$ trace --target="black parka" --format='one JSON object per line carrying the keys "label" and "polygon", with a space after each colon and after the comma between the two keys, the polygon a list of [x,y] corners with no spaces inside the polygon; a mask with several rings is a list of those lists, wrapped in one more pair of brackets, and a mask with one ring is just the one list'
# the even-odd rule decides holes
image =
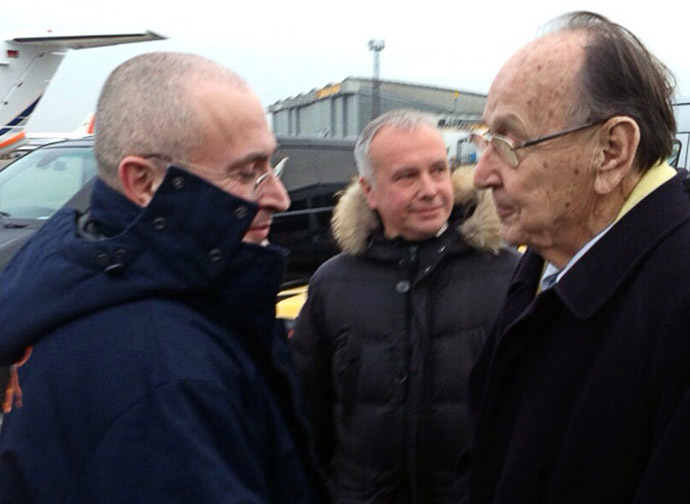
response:
{"label": "black parka", "polygon": [[452,501],[453,470],[460,452],[468,445],[471,432],[466,405],[466,379],[497,313],[517,261],[517,254],[501,248],[497,222],[490,197],[472,191],[469,172],[455,176],[456,202],[448,229],[440,236],[419,243],[384,239],[377,216],[369,210],[357,185],[352,185],[341,199],[334,214],[334,233],[344,252],[324,264],[312,278],[307,302],[298,320],[292,340],[300,377],[305,385],[320,458],[338,503],[388,502],[398,504],[409,502],[439,503]]}

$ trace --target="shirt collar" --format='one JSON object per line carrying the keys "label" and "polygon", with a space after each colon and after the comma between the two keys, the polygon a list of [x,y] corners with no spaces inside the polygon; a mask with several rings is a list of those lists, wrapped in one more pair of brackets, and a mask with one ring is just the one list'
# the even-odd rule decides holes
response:
{"label": "shirt collar", "polygon": [[448,228],[448,222],[445,222],[438,232],[436,233],[435,237],[440,237]]}

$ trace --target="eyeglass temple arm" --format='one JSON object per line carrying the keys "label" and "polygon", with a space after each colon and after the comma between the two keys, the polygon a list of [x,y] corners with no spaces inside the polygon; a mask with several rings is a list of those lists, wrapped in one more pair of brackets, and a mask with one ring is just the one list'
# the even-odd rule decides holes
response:
{"label": "eyeglass temple arm", "polygon": [[280,161],[270,170],[263,174],[257,178],[255,183],[255,187],[259,185],[272,173],[276,178],[280,178],[285,167],[287,160],[288,162],[289,157],[285,157]]}
{"label": "eyeglass temple arm", "polygon": [[548,135],[524,142],[514,147],[514,149],[518,149],[541,143],[550,140],[586,129],[596,125],[602,124],[609,119],[602,119],[593,122],[587,123],[577,127],[567,129],[563,131]]}
{"label": "eyeglass temple arm", "polygon": [[289,157],[285,157],[277,163],[273,168],[273,174],[278,178],[280,178],[288,160],[289,160]]}

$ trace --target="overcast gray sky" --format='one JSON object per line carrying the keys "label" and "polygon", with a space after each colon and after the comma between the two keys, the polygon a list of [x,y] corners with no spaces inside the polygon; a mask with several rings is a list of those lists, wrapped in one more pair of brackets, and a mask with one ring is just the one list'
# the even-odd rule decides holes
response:
{"label": "overcast gray sky", "polygon": [[381,78],[405,81],[486,93],[494,76],[511,54],[534,37],[541,24],[564,12],[583,9],[596,11],[631,29],[676,75],[679,87],[678,96],[690,97],[690,3],[673,0],[642,1],[637,3],[608,0],[584,1],[556,0],[490,1],[457,1],[429,0],[405,1],[349,0],[333,2],[311,0],[222,2],[207,0],[188,0],[183,2],[134,0],[90,1],[30,0],[3,3],[0,16],[0,33],[19,31],[33,34],[51,29],[56,34],[123,32],[152,30],[168,37],[166,41],[73,51],[67,55],[29,125],[29,131],[65,131],[73,129],[94,109],[100,87],[112,68],[135,54],[159,50],[174,50],[201,54],[229,66],[248,80],[265,105],[352,76],[371,76],[373,60],[366,43],[371,38],[384,38],[387,46],[381,55]]}

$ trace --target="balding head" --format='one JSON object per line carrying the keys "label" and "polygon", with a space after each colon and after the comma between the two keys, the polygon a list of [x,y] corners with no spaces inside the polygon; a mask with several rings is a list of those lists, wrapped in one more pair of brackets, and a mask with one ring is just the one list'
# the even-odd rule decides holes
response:
{"label": "balding head", "polygon": [[121,189],[118,173],[118,165],[126,155],[146,155],[160,153],[175,159],[184,159],[202,140],[198,134],[201,126],[193,97],[195,88],[199,83],[217,82],[243,89],[248,88],[242,79],[221,65],[199,56],[179,53],[148,53],[128,60],[113,71],[104,85],[98,103],[96,114],[96,134],[95,147],[100,176],[112,187]]}
{"label": "balding head", "polygon": [[578,83],[585,56],[586,34],[572,32],[543,37],[532,42],[517,52],[502,68],[492,84],[484,115],[490,115],[495,108],[502,104],[506,106],[504,110],[511,112],[508,119],[512,116],[519,124],[515,125],[524,138],[531,138],[546,131],[554,131],[564,127],[570,123],[573,110],[577,108],[576,99],[579,93]]}

